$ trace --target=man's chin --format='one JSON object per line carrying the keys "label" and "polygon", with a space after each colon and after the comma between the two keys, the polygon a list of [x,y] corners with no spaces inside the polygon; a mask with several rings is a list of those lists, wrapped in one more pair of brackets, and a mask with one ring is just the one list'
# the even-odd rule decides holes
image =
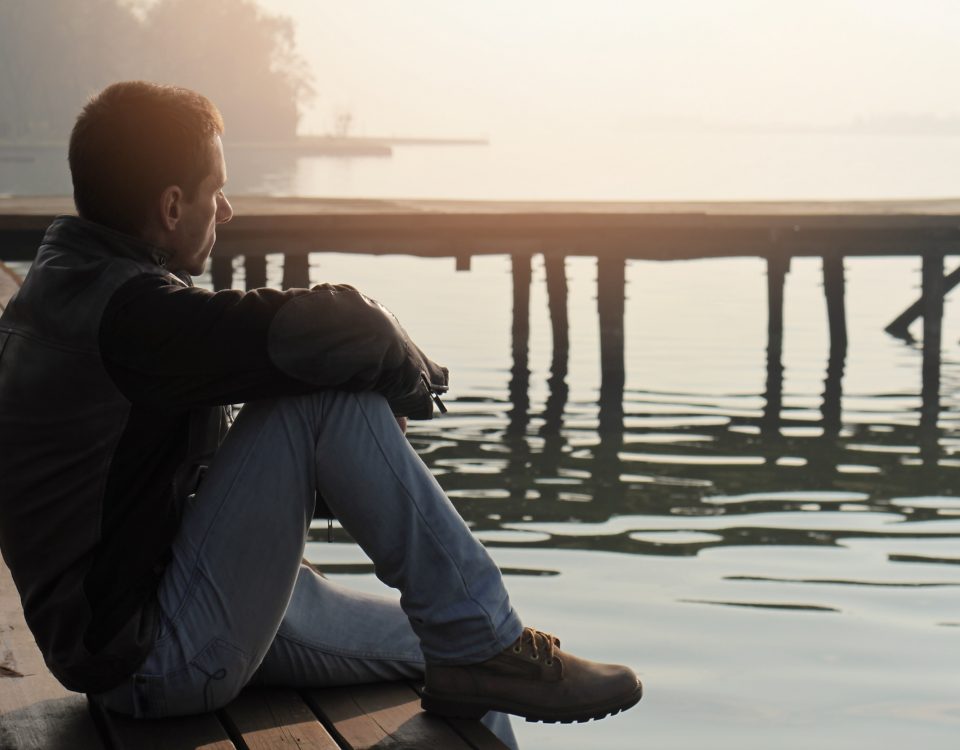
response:
{"label": "man's chin", "polygon": [[212,242],[211,245],[203,255],[190,267],[186,269],[190,275],[195,277],[203,274],[212,251]]}
{"label": "man's chin", "polygon": [[190,264],[185,264],[169,269],[175,272],[185,272],[191,276],[196,277],[202,275],[205,269],[206,261],[200,261]]}

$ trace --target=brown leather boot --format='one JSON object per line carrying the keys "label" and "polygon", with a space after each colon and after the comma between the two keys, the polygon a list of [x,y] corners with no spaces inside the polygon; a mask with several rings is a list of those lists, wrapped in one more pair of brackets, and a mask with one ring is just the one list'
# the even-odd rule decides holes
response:
{"label": "brown leather boot", "polygon": [[521,716],[530,721],[559,722],[582,722],[617,713],[636,704],[642,696],[642,685],[633,671],[626,667],[591,662],[560,651],[560,642],[554,636],[526,627],[518,640],[500,654],[482,663],[458,666],[426,664],[425,681],[422,703],[424,709],[441,715],[468,718],[479,718],[490,709]]}

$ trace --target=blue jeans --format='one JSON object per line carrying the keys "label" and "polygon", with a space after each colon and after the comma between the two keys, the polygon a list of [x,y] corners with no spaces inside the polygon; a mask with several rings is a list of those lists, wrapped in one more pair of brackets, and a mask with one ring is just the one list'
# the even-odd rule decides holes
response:
{"label": "blue jeans", "polygon": [[[511,606],[497,566],[471,532],[402,433],[385,400],[377,394],[323,391],[308,395],[249,403],[243,408],[212,463],[200,489],[187,507],[157,594],[162,620],[155,644],[138,671],[118,687],[96,697],[106,708],[138,717],[158,717],[211,711],[227,704],[247,683],[293,686],[328,686],[420,677],[425,659],[450,664],[481,662],[503,650],[520,635],[521,623]],[[373,561],[378,578],[401,591],[400,602],[351,591],[321,577],[300,563],[318,489],[345,529]]]}

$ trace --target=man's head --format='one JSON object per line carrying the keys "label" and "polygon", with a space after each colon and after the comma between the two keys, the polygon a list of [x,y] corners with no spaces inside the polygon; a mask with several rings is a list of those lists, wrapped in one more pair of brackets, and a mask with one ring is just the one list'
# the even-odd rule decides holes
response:
{"label": "man's head", "polygon": [[112,84],[89,101],[78,117],[70,138],[69,157],[76,208],[81,217],[147,240],[171,253],[170,268],[199,275],[215,241],[215,225],[229,220],[233,212],[222,191],[226,178],[220,134],[224,131],[221,114],[206,97],[187,89],[133,81]]}

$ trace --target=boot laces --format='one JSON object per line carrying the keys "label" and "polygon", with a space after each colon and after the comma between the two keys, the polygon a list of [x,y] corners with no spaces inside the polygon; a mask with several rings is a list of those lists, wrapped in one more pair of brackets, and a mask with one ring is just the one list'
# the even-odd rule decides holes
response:
{"label": "boot laces", "polygon": [[552,666],[556,652],[560,645],[559,639],[553,635],[530,627],[524,627],[520,637],[514,646],[513,651],[518,654],[522,653],[524,646],[530,646],[530,658],[535,661],[540,659],[541,652],[545,654],[544,663],[548,666]]}

